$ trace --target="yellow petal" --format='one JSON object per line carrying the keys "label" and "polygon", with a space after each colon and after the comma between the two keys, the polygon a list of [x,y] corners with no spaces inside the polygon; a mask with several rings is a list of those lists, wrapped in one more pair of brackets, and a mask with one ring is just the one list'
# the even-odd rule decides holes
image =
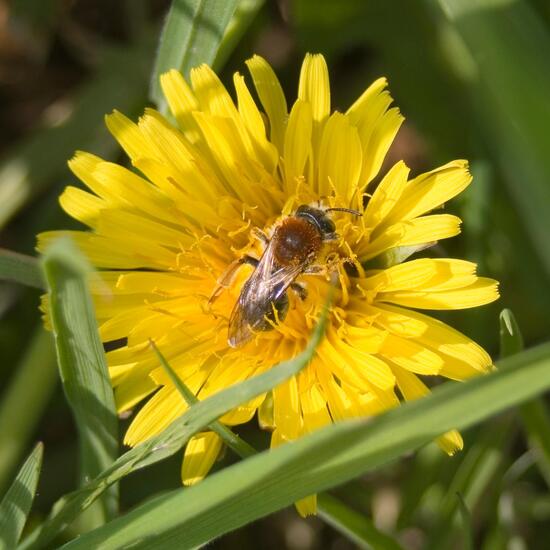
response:
{"label": "yellow petal", "polygon": [[363,142],[363,167],[360,179],[363,188],[368,185],[378,173],[389,149],[392,144],[399,129],[404,120],[404,118],[396,107],[387,111],[382,118],[376,125],[367,143]]}
{"label": "yellow petal", "polygon": [[241,75],[235,73],[234,78],[234,82],[238,100],[238,105],[239,113],[248,132],[255,151],[264,166],[269,173],[273,173],[277,167],[279,158],[279,153],[276,147],[267,140],[265,126],[261,115]]}
{"label": "yellow petal", "polygon": [[418,343],[414,340],[403,338],[390,334],[386,339],[380,353],[384,357],[409,371],[426,375],[437,375],[442,369],[444,362],[441,356]]}
{"label": "yellow petal", "polygon": [[475,263],[456,259],[437,259],[423,258],[402,263],[380,271],[365,280],[366,287],[378,290],[383,293],[419,289],[430,291],[437,291],[453,289],[464,287],[476,282],[477,278],[475,272],[477,267]]}
{"label": "yellow petal", "polygon": [[346,116],[336,111],[328,120],[324,128],[319,151],[318,170],[318,192],[321,197],[332,195],[334,191],[345,200],[345,204],[349,206],[352,196],[356,194],[362,159],[361,145],[358,134],[357,129],[351,125]]}
{"label": "yellow petal", "polygon": [[350,108],[347,113],[358,128],[363,150],[363,167],[361,177],[362,187],[366,186],[377,174],[388,150],[403,120],[396,108],[388,109],[393,100],[386,88],[387,82],[385,78],[380,78],[373,83]]}
{"label": "yellow petal", "polygon": [[60,204],[65,212],[74,218],[91,227],[95,226],[101,210],[105,207],[105,201],[98,197],[75,187],[69,186],[65,188],[59,199]]}
{"label": "yellow petal", "polygon": [[452,430],[441,436],[436,439],[438,444],[443,451],[449,455],[453,455],[457,452],[463,449],[464,444],[462,438],[460,434],[457,430]]}
{"label": "yellow petal", "polygon": [[156,153],[154,148],[141,132],[136,124],[119,112],[115,110],[112,114],[106,116],[105,121],[108,128],[111,133],[130,157],[130,159],[135,160],[142,157],[147,157],[156,158]]}
{"label": "yellow petal", "polygon": [[310,104],[312,109],[312,116],[314,121],[319,124],[328,118],[330,111],[330,88],[328,70],[324,57],[319,54],[306,54],[302,65],[299,82],[298,94],[298,98]]}
{"label": "yellow petal", "polygon": [[389,249],[400,246],[410,246],[430,243],[434,243],[439,240],[451,237],[460,233],[460,227],[461,221],[458,217],[448,214],[441,214],[439,215],[430,215],[413,219],[408,221],[399,222],[371,235],[371,242],[365,245],[357,255],[364,261],[372,258]]}
{"label": "yellow petal", "polygon": [[326,398],[318,385],[314,384],[306,388],[301,387],[305,384],[300,383],[300,401],[304,426],[304,433],[310,433],[321,427],[328,425],[332,422],[331,418],[328,412]]}
{"label": "yellow petal", "polygon": [[115,400],[117,412],[123,412],[129,410],[157,389],[158,387],[149,377],[145,376],[140,378],[132,378],[126,381],[115,388]]}
{"label": "yellow petal", "polygon": [[401,220],[411,219],[421,215],[441,205],[461,192],[468,186],[472,179],[468,169],[468,163],[464,160],[456,160],[425,174],[419,176],[409,182],[399,201],[385,220],[385,224],[395,223]]}
{"label": "yellow petal", "polygon": [[218,456],[222,446],[222,441],[219,436],[212,432],[205,432],[192,437],[187,444],[182,465],[181,474],[183,484],[189,486],[197,483],[203,479],[207,475]]}
{"label": "yellow petal", "polygon": [[273,399],[271,393],[268,393],[262,403],[258,409],[258,422],[261,428],[267,430],[273,431],[275,427],[273,411]]}
{"label": "yellow petal", "polygon": [[285,131],[288,114],[286,100],[278,79],[270,66],[264,59],[256,55],[250,59],[246,63],[251,74],[258,95],[268,117],[270,125],[270,141],[275,144],[281,155],[283,152],[283,148]]}
{"label": "yellow petal", "polygon": [[483,348],[463,334],[440,321],[415,311],[396,307],[381,303],[375,310],[377,315],[376,322],[391,331],[405,338],[413,338],[420,343],[436,350],[440,353],[465,363],[475,369],[478,373],[485,372],[492,366],[491,358]]}
{"label": "yellow petal", "polygon": [[403,161],[399,161],[386,174],[374,192],[367,205],[364,216],[364,221],[366,226],[372,228],[376,227],[389,213],[393,208],[401,196],[405,188],[410,170]]}
{"label": "yellow petal", "polygon": [[193,143],[197,141],[199,134],[197,126],[192,114],[195,111],[199,108],[198,102],[191,89],[179,71],[173,69],[166,73],[160,75],[160,83],[165,97],[172,113],[178,122],[180,128],[188,140]]}
{"label": "yellow petal", "polygon": [[181,395],[174,387],[166,386],[162,388],[152,397],[148,401],[135,417],[125,435],[124,443],[131,446],[134,446],[161,432],[174,420],[182,414],[187,409],[187,405]]}
{"label": "yellow petal", "polygon": [[377,300],[384,301],[407,307],[423,309],[443,310],[450,309],[463,309],[480,306],[493,302],[499,297],[498,288],[498,283],[492,279],[482,278],[478,278],[476,282],[468,286],[458,289],[437,291],[421,290],[408,292],[404,291],[386,292],[381,293],[377,296]]}
{"label": "yellow petal", "polygon": [[284,145],[284,158],[285,180],[286,189],[290,194],[296,187],[298,178],[302,177],[305,173],[305,166],[311,151],[312,125],[312,113],[310,104],[300,101],[296,101],[290,114],[285,134]]}
{"label": "yellow petal", "polygon": [[295,506],[300,516],[304,518],[311,515],[316,515],[317,511],[317,495],[311,495],[295,502]]}
{"label": "yellow petal", "polygon": [[291,440],[296,439],[302,431],[303,422],[300,410],[300,403],[296,377],[292,378],[273,389],[274,414],[274,418],[277,431],[284,439]]}

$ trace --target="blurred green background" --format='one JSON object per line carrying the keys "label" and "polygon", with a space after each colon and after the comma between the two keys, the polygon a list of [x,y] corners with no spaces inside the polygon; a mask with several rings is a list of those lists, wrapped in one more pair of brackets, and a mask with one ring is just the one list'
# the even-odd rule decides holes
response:
{"label": "blurred green background", "polygon": [[[277,71],[290,103],[295,97],[300,64],[305,51],[325,54],[330,70],[334,109],[344,110],[377,76],[387,75],[393,97],[407,119],[390,153],[387,165],[403,158],[416,173],[460,157],[470,160],[475,183],[446,209],[463,217],[463,235],[437,245],[432,254],[465,258],[479,263],[479,273],[501,281],[501,301],[477,310],[447,314],[442,318],[479,342],[498,358],[498,314],[505,306],[513,310],[528,346],[548,340],[550,298],[550,4],[545,0],[344,0],[242,1],[250,16],[235,44],[216,60],[226,84],[235,70],[246,73],[243,62],[255,52],[265,57]],[[77,227],[61,210],[56,199],[65,185],[75,183],[65,164],[76,149],[84,149],[122,163],[126,161],[104,127],[103,116],[115,108],[136,119],[148,103],[149,82],[161,24],[170,3],[166,0],[0,0],[0,247],[32,255],[36,233],[47,229]],[[476,548],[546,548],[550,524],[549,465],[537,459],[538,445],[531,442],[521,415],[509,413],[465,433],[466,450],[450,460],[432,446],[334,492],[341,499],[398,538],[405,548],[465,548],[456,492],[463,494],[470,510]],[[0,492],[4,491],[16,468],[38,438],[45,443],[45,461],[31,523],[39,521],[57,498],[76,486],[77,445],[71,415],[58,382],[52,347],[40,324],[39,291],[7,282],[0,282]],[[253,549],[261,537],[263,548],[354,548],[353,544],[318,518],[301,520],[290,508],[220,539],[213,547]],[[120,487],[123,511],[163,489],[179,485],[179,457],[126,478]],[[247,439],[259,445],[262,437],[252,425],[241,428]],[[546,422],[546,411],[542,407],[539,417]]]}

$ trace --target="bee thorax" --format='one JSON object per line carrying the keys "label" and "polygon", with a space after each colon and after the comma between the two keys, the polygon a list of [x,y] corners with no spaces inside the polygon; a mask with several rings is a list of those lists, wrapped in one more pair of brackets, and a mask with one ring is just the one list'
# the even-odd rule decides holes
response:
{"label": "bee thorax", "polygon": [[317,254],[321,247],[322,243],[322,238],[317,228],[306,220],[297,218],[287,218],[277,229],[273,237],[274,253],[276,261],[280,264],[284,265],[292,263],[304,263]]}

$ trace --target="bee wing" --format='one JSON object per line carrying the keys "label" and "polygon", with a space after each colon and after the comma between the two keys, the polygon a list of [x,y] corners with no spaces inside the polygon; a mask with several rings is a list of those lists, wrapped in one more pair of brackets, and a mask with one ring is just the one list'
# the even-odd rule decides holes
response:
{"label": "bee wing", "polygon": [[253,335],[250,325],[245,315],[245,311],[241,305],[239,300],[235,305],[232,311],[229,322],[228,333],[228,342],[231,347],[235,348],[247,342]]}
{"label": "bee wing", "polygon": [[275,267],[273,247],[270,243],[264,252],[257,267],[243,287],[238,300],[231,314],[229,322],[228,341],[232,347],[236,347],[248,341],[253,336],[253,328],[263,323],[266,313],[273,307],[272,303],[282,296],[289,286],[302,271],[302,266],[298,265]]}

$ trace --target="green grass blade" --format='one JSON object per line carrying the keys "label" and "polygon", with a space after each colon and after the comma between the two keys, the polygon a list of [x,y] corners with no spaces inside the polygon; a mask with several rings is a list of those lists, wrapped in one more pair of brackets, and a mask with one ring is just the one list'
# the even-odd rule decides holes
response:
{"label": "green grass blade", "polygon": [[520,352],[524,349],[523,338],[515,317],[510,309],[503,309],[500,315],[500,354],[501,358],[505,358]]}
{"label": "green grass blade", "polygon": [[11,486],[0,503],[0,549],[5,550],[9,550],[15,547],[20,537],[25,524],[33,502],[39,477],[42,461],[43,451],[43,447],[42,443],[38,443],[21,468]]}
{"label": "green grass blade", "polygon": [[[220,437],[236,454],[243,458],[254,455],[257,451],[245,441],[243,440],[229,428],[217,420],[207,426]],[[190,406],[194,405],[199,402],[193,393],[178,376],[176,372],[171,367],[159,350],[153,341],[150,342],[163,368],[170,378],[172,382],[186,403]]]}
{"label": "green grass blade", "polygon": [[343,534],[360,548],[364,549],[387,550],[400,550],[401,546],[392,538],[376,528],[370,519],[353,510],[331,495],[325,493],[318,496],[318,515],[327,523]]}
{"label": "green grass blade", "polygon": [[256,16],[265,3],[265,0],[238,0],[234,13],[226,29],[222,40],[212,65],[215,70],[219,70],[224,64],[254,20]]}
{"label": "green grass blade", "polygon": [[[548,486],[550,487],[550,415],[545,402],[541,399],[537,398],[522,404],[520,408],[520,414],[530,447],[533,451],[538,467]],[[500,315],[501,323],[501,356],[506,357],[520,352],[523,348],[523,338],[517,322],[511,310],[505,309]]]}
{"label": "green grass blade", "polygon": [[[60,238],[45,253],[42,263],[50,297],[50,318],[53,329],[61,378],[67,399],[71,407],[79,434],[81,481],[92,479],[112,464],[118,455],[118,423],[113,394],[103,349],[97,330],[93,305],[87,287],[87,279],[91,276],[89,266],[71,241]],[[102,498],[101,507],[96,509],[97,516],[94,521],[100,523],[116,514],[118,506],[118,494],[115,486]]]}
{"label": "green grass blade", "polygon": [[27,286],[43,289],[44,284],[41,272],[36,259],[32,257],[0,248],[0,280],[12,281]]}
{"label": "green grass blade", "polygon": [[126,515],[67,544],[65,548],[119,548],[127,545],[136,548],[164,548],[173,544],[183,548],[195,547],[236,528],[284,507],[305,496],[340,484],[398,457],[404,452],[415,449],[451,428],[466,428],[488,417],[550,388],[550,343],[524,352],[502,362],[498,372],[459,384],[446,384],[424,399],[408,403],[375,419],[349,421],[327,427],[294,442],[260,454],[216,473],[195,486],[170,492],[135,509]]}
{"label": "green grass blade", "polygon": [[462,526],[464,534],[465,543],[464,546],[464,550],[475,550],[474,541],[472,523],[472,519],[470,511],[463,497],[459,492],[456,495],[462,520]]}
{"label": "green grass blade", "polygon": [[13,473],[16,466],[20,461],[51,397],[57,381],[56,361],[52,335],[40,326],[31,337],[24,355],[16,366],[13,377],[2,396],[0,404],[0,494],[2,494]]}
{"label": "green grass blade", "polygon": [[317,346],[323,337],[325,329],[327,312],[331,297],[329,296],[325,309],[304,351],[293,359],[282,363],[262,374],[231,387],[195,404],[160,434],[151,438],[123,455],[109,468],[81,489],[63,497],[54,506],[48,519],[24,540],[21,549],[41,548],[67,527],[72,521],[111,485],[130,473],[145,466],[158,462],[180,450],[192,436],[238,405],[270,390],[296,374],[308,364]]}
{"label": "green grass blade", "polygon": [[[550,112],[547,107],[550,94],[550,77],[545,56],[540,53],[550,51],[550,31],[527,0],[485,0],[425,0],[445,23],[440,31],[450,34],[462,47],[463,55],[448,56],[448,62],[461,63],[466,58],[468,70],[463,74],[471,97],[475,104],[478,126],[495,160],[499,164],[506,183],[548,274],[550,274],[550,253],[548,245],[550,230],[550,218],[547,214],[547,206],[550,202],[550,158],[547,147],[548,128],[550,124]],[[518,82],[523,84],[518,92]]]}
{"label": "green grass blade", "polygon": [[161,90],[159,78],[161,74],[171,69],[179,69],[188,79],[190,69],[203,63],[212,64],[214,60],[225,31],[230,21],[237,4],[237,0],[173,0],[160,38],[159,47],[152,75],[150,98],[158,107],[161,112],[166,112],[166,102]]}

